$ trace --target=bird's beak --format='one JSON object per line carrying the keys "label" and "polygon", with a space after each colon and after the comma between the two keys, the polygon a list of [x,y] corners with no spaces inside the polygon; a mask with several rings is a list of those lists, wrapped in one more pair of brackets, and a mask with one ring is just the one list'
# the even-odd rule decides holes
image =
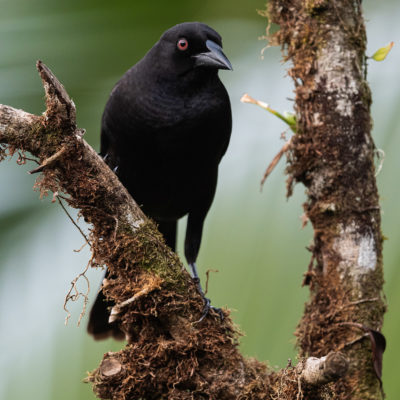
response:
{"label": "bird's beak", "polygon": [[222,69],[229,70],[233,70],[232,66],[230,62],[223,52],[221,46],[210,40],[206,40],[206,46],[210,51],[206,52],[193,56],[195,60],[195,67],[204,67]]}

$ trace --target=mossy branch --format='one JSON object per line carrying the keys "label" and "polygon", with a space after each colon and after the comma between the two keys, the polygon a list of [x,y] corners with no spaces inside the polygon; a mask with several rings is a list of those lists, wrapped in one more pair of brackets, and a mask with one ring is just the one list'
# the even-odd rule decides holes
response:
{"label": "mossy branch", "polygon": [[[238,351],[238,334],[226,309],[224,322],[216,315],[208,315],[201,323],[196,323],[202,314],[203,303],[192,280],[175,253],[166,246],[154,223],[145,216],[115,175],[83,138],[84,131],[76,126],[76,108],[64,88],[49,69],[39,61],[37,67],[45,87],[47,111],[40,117],[0,104],[0,160],[18,150],[29,152],[39,160],[40,166],[30,173],[40,173],[36,185],[44,196],[49,191],[66,194],[69,205],[77,209],[91,227],[89,241],[92,253],[91,265],[107,265],[111,273],[103,288],[105,295],[114,301],[113,318],[118,321],[128,340],[128,345],[118,353],[107,353],[100,365],[88,378],[98,396],[104,399],[164,398],[177,399],[271,399],[284,392],[290,398],[300,393],[311,393],[317,389],[300,388],[298,382],[303,381],[306,360],[297,368],[290,366],[278,372],[269,371],[267,366],[253,359],[245,359]],[[337,379],[346,371],[342,370],[328,380]]]}

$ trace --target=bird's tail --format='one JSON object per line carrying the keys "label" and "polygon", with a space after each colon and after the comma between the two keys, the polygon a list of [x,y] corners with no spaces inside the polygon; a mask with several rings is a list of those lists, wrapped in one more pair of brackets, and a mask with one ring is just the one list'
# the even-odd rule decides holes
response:
{"label": "bird's tail", "polygon": [[88,333],[92,335],[96,340],[100,340],[112,337],[117,340],[121,340],[125,339],[125,334],[121,330],[117,322],[109,323],[110,310],[114,303],[114,302],[106,300],[106,299],[102,291],[100,290],[90,312],[88,325],[87,328]]}
{"label": "bird's tail", "polygon": [[[100,340],[112,337],[117,340],[121,340],[125,339],[125,335],[120,329],[117,321],[109,323],[110,310],[114,306],[115,302],[106,299],[101,289],[100,290],[90,312],[88,325],[87,328],[88,333],[92,335],[96,340]],[[177,222],[175,221],[157,221],[159,230],[163,235],[168,246],[175,251],[176,242]],[[107,271],[106,276],[107,278]]]}

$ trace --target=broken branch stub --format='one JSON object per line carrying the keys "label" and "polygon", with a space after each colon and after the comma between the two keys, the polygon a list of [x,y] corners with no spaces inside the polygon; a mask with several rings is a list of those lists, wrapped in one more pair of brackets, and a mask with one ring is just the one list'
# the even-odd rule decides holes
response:
{"label": "broken branch stub", "polygon": [[304,362],[300,362],[297,367],[297,372],[299,373],[301,380],[310,385],[315,385],[319,386],[339,379],[347,373],[349,366],[349,362],[343,354],[338,352],[330,352],[327,356],[319,358],[313,357],[308,358]]}
{"label": "broken branch stub", "polygon": [[47,66],[39,60],[36,65],[44,86],[46,97],[46,118],[49,120],[56,119],[58,124],[68,128],[71,130],[76,130],[76,108],[74,103],[63,86]]}
{"label": "broken branch stub", "polygon": [[122,369],[122,366],[118,359],[113,357],[113,353],[108,353],[106,354],[107,358],[103,359],[99,368],[101,374],[106,377],[111,377],[120,373]]}

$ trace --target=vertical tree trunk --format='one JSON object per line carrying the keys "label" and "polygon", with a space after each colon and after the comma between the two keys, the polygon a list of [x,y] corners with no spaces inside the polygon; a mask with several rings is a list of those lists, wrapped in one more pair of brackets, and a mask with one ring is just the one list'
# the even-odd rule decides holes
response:
{"label": "vertical tree trunk", "polygon": [[314,242],[311,248],[313,261],[305,280],[310,285],[311,296],[296,332],[301,356],[322,356],[333,350],[343,351],[351,361],[350,370],[346,378],[337,383],[334,392],[339,399],[378,399],[382,397],[379,377],[379,350],[371,352],[371,332],[381,328],[385,306],[382,296],[383,275],[382,268],[382,242],[379,201],[375,179],[374,156],[375,148],[371,135],[370,92],[366,79],[366,36],[360,1],[340,0],[271,0],[267,10],[272,22],[280,25],[280,30],[272,37],[284,50],[285,58],[293,63],[289,73],[295,84],[296,101],[295,106],[298,124],[288,156],[288,194],[294,182],[302,182],[306,188],[307,200],[303,207],[314,228]]}

